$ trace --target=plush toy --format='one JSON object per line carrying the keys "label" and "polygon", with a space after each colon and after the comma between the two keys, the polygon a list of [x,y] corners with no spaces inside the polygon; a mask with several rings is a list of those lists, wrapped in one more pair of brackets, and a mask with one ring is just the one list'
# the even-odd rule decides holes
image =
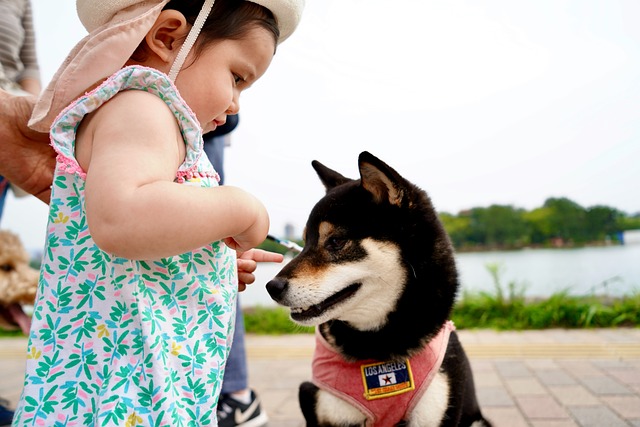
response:
{"label": "plush toy", "polygon": [[39,272],[29,265],[29,255],[17,235],[5,230],[0,230],[0,328],[12,330],[20,328],[24,333],[28,334],[31,321],[30,317],[23,311],[23,305],[32,305],[35,301]]}

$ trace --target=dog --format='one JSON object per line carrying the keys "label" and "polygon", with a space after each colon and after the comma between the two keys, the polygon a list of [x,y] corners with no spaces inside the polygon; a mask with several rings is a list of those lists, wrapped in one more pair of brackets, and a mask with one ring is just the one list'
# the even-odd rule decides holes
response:
{"label": "dog", "polygon": [[290,309],[290,318],[302,326],[316,326],[316,345],[313,363],[313,382],[303,382],[299,389],[299,403],[308,427],[404,426],[409,427],[444,426],[492,426],[481,413],[477,400],[470,365],[449,318],[459,285],[452,245],[427,194],[370,153],[362,152],[358,159],[360,180],[350,179],[314,160],[312,165],[326,189],[326,195],[312,208],[304,233],[305,244],[302,252],[289,262],[266,286],[272,300]]}
{"label": "dog", "polygon": [[23,333],[28,334],[31,322],[30,318],[23,310],[23,305],[33,305],[36,295],[39,274],[38,270],[32,268],[29,264],[30,257],[18,236],[8,230],[0,230],[0,328],[10,330],[22,329]]}

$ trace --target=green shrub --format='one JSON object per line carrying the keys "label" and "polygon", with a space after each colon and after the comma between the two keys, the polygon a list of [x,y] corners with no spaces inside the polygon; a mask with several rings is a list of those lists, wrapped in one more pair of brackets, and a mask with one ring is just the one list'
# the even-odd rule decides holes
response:
{"label": "green shrub", "polygon": [[243,309],[244,315],[245,329],[248,333],[277,335],[282,334],[309,333],[313,333],[314,327],[303,327],[296,324],[289,318],[289,310],[282,307],[270,308],[258,306],[256,307],[251,307]]}
{"label": "green shrub", "polygon": [[640,326],[640,291],[635,291],[628,295],[618,298],[592,295],[584,296],[571,296],[567,289],[557,292],[545,299],[526,299],[523,294],[526,287],[512,282],[507,285],[507,292],[501,282],[502,268],[497,264],[487,264],[487,269],[492,277],[494,285],[494,293],[482,292],[473,293],[465,292],[454,308],[452,318],[458,328],[476,328],[511,329],[519,330],[526,329],[606,327],[627,326]]}
{"label": "green shrub", "polygon": [[[501,280],[505,269],[499,264],[488,264],[486,267],[492,278],[494,286],[493,292],[465,292],[456,303],[451,317],[458,329],[485,328],[503,330],[513,330],[559,328],[584,328],[597,327],[640,326],[640,291],[635,291],[626,296],[616,298],[592,295],[582,296],[571,296],[567,288],[543,299],[531,299],[525,297],[526,285],[513,282],[504,285]],[[305,328],[295,325],[289,318],[289,311],[283,307],[274,308],[256,307],[245,309],[245,323],[247,332],[262,334],[282,334],[312,332],[314,328]]]}

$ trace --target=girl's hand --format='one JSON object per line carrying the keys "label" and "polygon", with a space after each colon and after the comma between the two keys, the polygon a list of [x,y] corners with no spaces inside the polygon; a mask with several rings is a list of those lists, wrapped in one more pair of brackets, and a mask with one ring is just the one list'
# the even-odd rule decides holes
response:
{"label": "girl's hand", "polygon": [[[242,228],[240,232],[224,239],[223,240],[226,245],[239,253],[251,250],[263,242],[267,235],[269,228],[269,217],[265,206],[254,196],[246,192],[242,192],[245,217],[251,221],[249,224]],[[236,191],[243,191],[238,189]]]}
{"label": "girl's hand", "polygon": [[259,249],[251,249],[242,253],[238,253],[237,261],[238,279],[238,286],[240,293],[246,289],[246,285],[252,284],[255,280],[254,271],[256,270],[258,262],[282,262],[284,258],[282,254],[270,252]]}

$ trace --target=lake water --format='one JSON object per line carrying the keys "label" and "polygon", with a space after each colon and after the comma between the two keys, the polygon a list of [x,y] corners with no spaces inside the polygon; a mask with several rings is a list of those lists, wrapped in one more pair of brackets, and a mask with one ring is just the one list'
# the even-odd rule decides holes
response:
{"label": "lake water", "polygon": [[[571,294],[580,295],[595,293],[600,294],[621,295],[640,290],[640,244],[631,244],[624,246],[595,247],[574,249],[544,249],[471,253],[461,253],[456,256],[462,286],[461,290],[476,291],[480,290],[493,291],[495,285],[485,265],[495,263],[500,265],[503,290],[510,281],[525,287],[525,295],[544,297],[568,288]],[[257,281],[241,294],[241,305],[246,307],[258,305],[267,306],[275,306],[265,289],[265,285],[285,264],[260,264],[256,275]]]}

